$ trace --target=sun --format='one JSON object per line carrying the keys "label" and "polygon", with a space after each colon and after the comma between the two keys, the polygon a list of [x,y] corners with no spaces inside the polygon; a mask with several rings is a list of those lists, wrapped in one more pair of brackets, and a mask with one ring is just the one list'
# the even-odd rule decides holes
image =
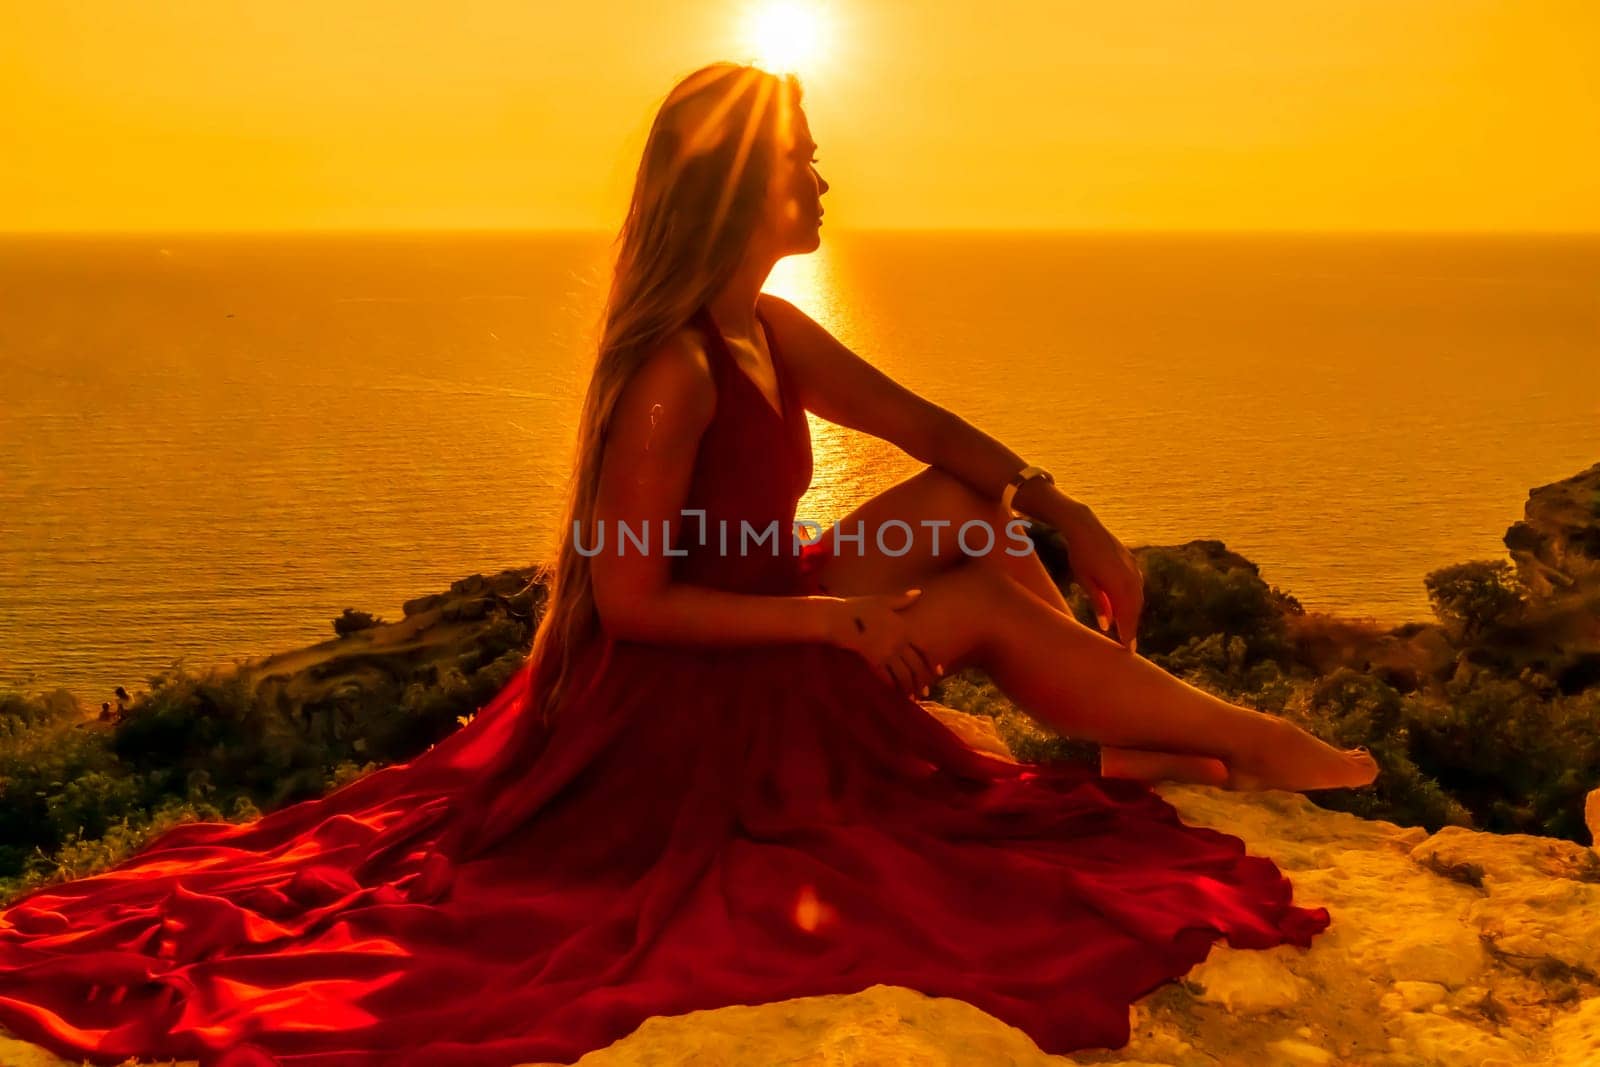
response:
{"label": "sun", "polygon": [[815,67],[821,58],[822,17],[817,5],[796,0],[764,0],[752,8],[748,17],[747,39],[756,53],[754,61],[757,66],[774,73],[805,72]]}

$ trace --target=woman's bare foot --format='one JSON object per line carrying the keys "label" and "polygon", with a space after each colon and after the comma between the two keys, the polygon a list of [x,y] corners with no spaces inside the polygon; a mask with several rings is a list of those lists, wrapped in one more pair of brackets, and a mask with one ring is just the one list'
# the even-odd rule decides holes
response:
{"label": "woman's bare foot", "polygon": [[1162,781],[1185,782],[1224,787],[1229,777],[1228,767],[1220,760],[1207,756],[1115,747],[1102,745],[1101,750],[1101,773],[1103,777],[1133,779],[1151,783]]}
{"label": "woman's bare foot", "polygon": [[1323,789],[1360,787],[1369,784],[1377,777],[1378,765],[1365,747],[1342,750],[1327,744],[1289,721],[1274,718],[1271,729],[1264,731],[1259,743],[1225,761],[1228,774],[1223,786],[1234,791],[1277,789],[1298,792]]}

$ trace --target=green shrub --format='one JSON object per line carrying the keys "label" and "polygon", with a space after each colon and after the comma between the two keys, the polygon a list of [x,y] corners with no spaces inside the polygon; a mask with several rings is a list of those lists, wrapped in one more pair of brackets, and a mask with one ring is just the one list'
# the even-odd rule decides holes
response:
{"label": "green shrub", "polygon": [[1480,673],[1468,681],[1449,683],[1441,695],[1418,699],[1408,720],[1415,763],[1469,810],[1484,829],[1584,839],[1583,810],[1585,794],[1600,781],[1600,689],[1576,694],[1552,694],[1535,683]]}
{"label": "green shrub", "polygon": [[[1283,615],[1300,607],[1244,566],[1223,567],[1195,559],[1188,553],[1160,547],[1143,550],[1139,561],[1144,575],[1144,609],[1139,636],[1139,653],[1150,655],[1171,655],[1194,640],[1206,641],[1215,638],[1221,642],[1220,653],[1235,669],[1266,659],[1284,659],[1291,653]],[[1194,650],[1193,654],[1214,659],[1219,653]]]}
{"label": "green shrub", "polygon": [[342,638],[356,632],[384,624],[384,620],[366,612],[346,607],[341,615],[333,620],[332,625],[336,635]]}
{"label": "green shrub", "polygon": [[168,791],[186,791],[191,773],[203,770],[226,793],[245,792],[258,804],[270,808],[304,792],[308,770],[318,783],[326,776],[327,754],[290,715],[258,698],[253,682],[243,674],[211,672],[198,676],[181,673],[162,682],[129,709],[117,726],[113,746],[117,757],[132,770],[165,775]]}
{"label": "green shrub", "polygon": [[1506,560],[1478,560],[1452,565],[1427,573],[1425,583],[1431,606],[1440,621],[1455,640],[1466,642],[1475,641],[1518,620],[1527,607],[1527,592],[1513,567]]}
{"label": "green shrub", "polygon": [[109,745],[110,727],[77,714],[75,718],[58,700],[21,698],[11,693],[4,702],[6,713],[0,715],[0,878],[17,875],[38,848],[53,852],[77,826],[101,829],[124,810],[129,792],[122,787],[101,802],[80,785],[86,779],[104,783],[119,769]]}

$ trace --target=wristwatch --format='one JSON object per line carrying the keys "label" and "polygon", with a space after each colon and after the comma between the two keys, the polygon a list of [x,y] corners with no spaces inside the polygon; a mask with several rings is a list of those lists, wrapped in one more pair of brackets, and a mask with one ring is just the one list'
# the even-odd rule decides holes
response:
{"label": "wristwatch", "polygon": [[1041,467],[1030,464],[1022,468],[1012,477],[1003,490],[1001,500],[1003,508],[1011,515],[1021,517],[1012,507],[1012,502],[1017,492],[1024,483],[1033,477],[1043,477],[1049,484],[1054,484],[1054,478],[1050,473]]}

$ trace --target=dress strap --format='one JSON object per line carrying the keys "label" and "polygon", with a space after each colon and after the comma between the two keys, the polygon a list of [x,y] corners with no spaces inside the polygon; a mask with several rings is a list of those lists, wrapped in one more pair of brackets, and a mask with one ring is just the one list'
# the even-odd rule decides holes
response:
{"label": "dress strap", "polygon": [[764,406],[782,421],[788,422],[792,416],[793,402],[793,384],[778,348],[775,336],[763,314],[757,309],[755,313],[756,320],[765,337],[778,387],[780,402],[776,408],[750,375],[740,366],[727,345],[726,339],[717,325],[706,304],[701,304],[690,318],[711,338],[711,348],[717,350],[720,369],[716,371],[719,386],[730,385],[733,375],[742,380],[740,384],[747,386]]}
{"label": "dress strap", "polygon": [[708,349],[714,352],[714,361],[717,365],[717,377],[719,384],[725,380],[733,358],[724,338],[705,304],[701,304],[692,315],[690,321],[697,326],[707,337],[709,342]]}
{"label": "dress strap", "polygon": [[793,380],[775,332],[768,322],[766,317],[758,307],[755,311],[755,316],[764,332],[775,373],[780,380],[780,387],[787,404],[793,402],[794,393]]}

